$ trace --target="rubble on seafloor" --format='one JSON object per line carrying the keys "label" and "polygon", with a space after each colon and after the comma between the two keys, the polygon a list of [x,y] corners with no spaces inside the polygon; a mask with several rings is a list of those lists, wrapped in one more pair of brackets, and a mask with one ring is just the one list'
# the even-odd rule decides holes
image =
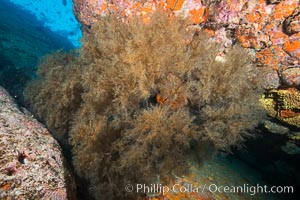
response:
{"label": "rubble on seafloor", "polygon": [[1,86],[0,89],[0,174],[0,199],[54,199],[59,200],[68,199],[76,199],[75,182],[72,174],[69,170],[67,166],[60,147],[58,143],[53,138],[45,127],[32,117],[28,111],[24,112],[20,111],[13,99]]}

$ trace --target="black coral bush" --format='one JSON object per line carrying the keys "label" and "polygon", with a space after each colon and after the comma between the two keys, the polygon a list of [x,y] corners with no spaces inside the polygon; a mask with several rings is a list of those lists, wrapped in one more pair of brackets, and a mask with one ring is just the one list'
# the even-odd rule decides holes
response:
{"label": "black coral bush", "polygon": [[249,135],[249,131],[257,125],[261,113],[258,104],[259,92],[259,77],[242,49],[235,45],[227,54],[223,62],[216,60],[218,46],[214,44],[202,33],[197,33],[183,20],[158,11],[152,17],[151,21],[145,24],[142,19],[138,17],[125,23],[113,16],[107,16],[91,27],[90,33],[84,36],[83,45],[78,55],[57,53],[46,58],[40,66],[37,79],[28,86],[26,96],[40,119],[44,120],[59,140],[68,137],[73,153],[73,163],[78,174],[90,181],[92,190],[97,199],[125,199],[134,198],[122,190],[127,183],[152,183],[158,177],[170,177],[173,172],[178,174],[187,172],[189,159],[198,154],[203,144],[212,144],[218,149],[229,150],[231,146],[238,145]]}
{"label": "black coral bush", "polygon": [[37,74],[38,74],[38,78],[31,82],[30,82],[25,91],[25,96],[30,103],[37,116],[44,121],[50,129],[55,138],[64,144],[67,144],[69,127],[73,117],[73,115],[82,103],[81,94],[83,90],[82,85],[80,80],[81,70],[79,67],[75,53],[64,53],[59,51],[48,56],[43,59],[39,66]]}

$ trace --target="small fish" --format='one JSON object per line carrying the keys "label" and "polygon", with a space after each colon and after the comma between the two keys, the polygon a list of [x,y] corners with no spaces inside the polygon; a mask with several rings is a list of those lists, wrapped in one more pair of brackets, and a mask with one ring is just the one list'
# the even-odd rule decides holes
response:
{"label": "small fish", "polygon": [[65,7],[67,5],[67,1],[66,0],[62,0],[62,3]]}
{"label": "small fish", "polygon": [[165,104],[163,103],[167,102],[167,98],[163,98],[161,95],[157,94],[156,97],[156,102],[160,104]]}

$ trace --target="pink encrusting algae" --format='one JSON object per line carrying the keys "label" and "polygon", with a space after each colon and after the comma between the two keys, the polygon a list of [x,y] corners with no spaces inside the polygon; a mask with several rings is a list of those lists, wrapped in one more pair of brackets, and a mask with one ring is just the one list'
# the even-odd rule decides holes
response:
{"label": "pink encrusting algae", "polygon": [[136,15],[141,15],[145,16],[145,20],[149,20],[149,14],[153,13],[157,9],[161,9],[166,11],[166,12],[170,11],[183,14],[185,16],[190,18],[192,22],[196,24],[204,22],[208,19],[208,8],[205,6],[203,6],[200,0],[150,0],[146,1],[128,0],[113,1],[105,0],[74,0],[74,11],[79,21],[84,25],[88,26],[98,21],[100,16],[103,16],[109,14],[115,14],[119,16],[124,19],[124,20]]}

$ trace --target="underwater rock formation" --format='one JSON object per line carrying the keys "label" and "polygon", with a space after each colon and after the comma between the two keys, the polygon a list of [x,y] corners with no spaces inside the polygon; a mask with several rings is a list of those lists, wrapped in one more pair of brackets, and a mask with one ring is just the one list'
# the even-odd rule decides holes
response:
{"label": "underwater rock formation", "polygon": [[264,94],[260,101],[265,108],[271,116],[295,126],[300,127],[300,92],[298,89],[294,88],[290,88],[286,89],[274,89],[269,91]]}
{"label": "underwater rock formation", "polygon": [[67,167],[59,145],[52,137],[45,127],[32,117],[28,111],[24,110],[24,112],[20,111],[12,98],[1,86],[0,89],[0,173],[0,199],[56,199],[60,200],[69,199],[76,199],[76,194],[74,182],[72,175]]}
{"label": "underwater rock formation", "polygon": [[[219,10],[219,14],[213,16],[216,22],[227,26],[226,30],[230,30],[233,39],[237,39],[243,47],[251,49],[256,58],[256,61],[269,71],[264,85],[267,90],[281,88],[278,92],[287,94],[291,91],[296,91],[300,86],[300,49],[299,14],[300,12],[299,1],[295,0],[271,1],[260,0],[258,1],[237,1],[225,1],[215,4],[213,8]],[[286,105],[296,101],[298,99],[279,98],[283,95],[269,95],[268,98],[274,104],[267,108],[271,116],[277,116],[278,119],[289,124],[299,126],[297,114],[287,117],[279,117],[278,114],[274,115],[274,108],[277,104],[274,102],[280,102]],[[262,99],[263,104],[266,108],[266,100]],[[294,109],[299,110],[299,105],[295,105]],[[272,70],[277,73],[277,77],[271,72]],[[290,95],[291,98],[296,98],[297,95]]]}
{"label": "underwater rock formation", "polygon": [[241,43],[243,47],[255,50],[257,60],[268,67],[272,68],[276,70],[280,70],[291,65],[299,65],[299,53],[297,49],[299,49],[299,22],[298,18],[299,12],[299,0],[285,0],[274,3],[266,0],[244,1],[230,0],[232,1],[224,1],[211,5],[210,9],[218,13],[211,16],[211,22],[205,25],[209,27],[210,23],[214,27],[225,26],[227,31],[231,31],[231,34],[226,35],[231,35]]}
{"label": "underwater rock formation", "polygon": [[183,0],[151,0],[147,1],[131,0],[121,0],[117,1],[105,0],[73,0],[74,6],[74,12],[79,22],[85,26],[89,26],[96,22],[103,16],[113,14],[125,19],[131,18],[132,16],[141,15],[143,16],[144,20],[148,21],[150,18],[149,14],[153,13],[157,9],[168,11],[173,11],[179,15],[187,17],[194,23],[197,24],[207,21],[209,15],[207,6],[203,5],[200,0],[191,0],[187,1]]}
{"label": "underwater rock formation", "polygon": [[[278,93],[288,94],[292,91],[296,91],[300,86],[300,50],[299,16],[299,1],[295,0],[273,1],[229,1],[223,1],[219,4],[217,4],[217,8],[221,11],[218,15],[214,15],[215,20],[221,24],[226,24],[233,33],[233,38],[236,38],[245,48],[249,48],[254,52],[257,62],[269,71],[264,85],[267,90],[272,89]],[[268,95],[269,101],[274,103],[270,107],[266,106],[266,99],[262,99],[264,106],[272,117],[277,116],[278,119],[289,124],[299,126],[299,121],[297,112],[300,108],[299,105],[294,105],[295,115],[282,117],[278,114],[274,114],[274,109],[278,104],[274,102],[279,102],[284,105],[288,105],[292,102],[297,102],[297,95],[289,95],[291,98],[281,98],[283,95]],[[271,71],[277,72],[277,76],[273,73]],[[275,90],[280,87],[280,90]]]}

